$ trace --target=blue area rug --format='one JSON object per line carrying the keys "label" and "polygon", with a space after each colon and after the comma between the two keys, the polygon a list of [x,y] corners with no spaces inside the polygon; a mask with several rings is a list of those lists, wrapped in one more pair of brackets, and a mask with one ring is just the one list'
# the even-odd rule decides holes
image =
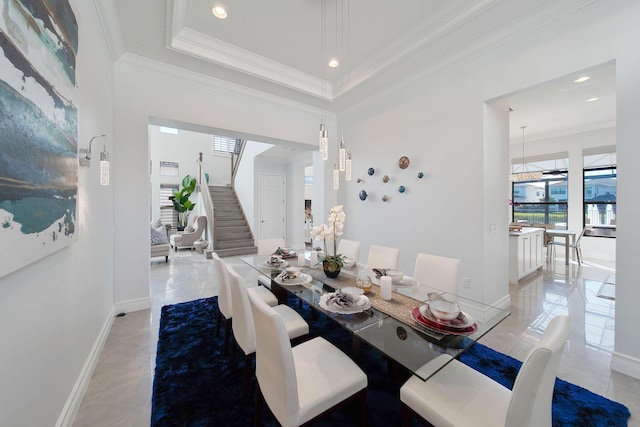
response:
{"label": "blue area rug", "polygon": [[[215,335],[215,321],[217,310],[217,297],[213,297],[162,307],[153,388],[151,426],[248,426],[253,424],[253,396],[247,406],[242,405],[242,365],[232,367],[230,357],[223,356],[223,334]],[[630,413],[626,407],[558,378],[555,388],[553,403],[553,426],[626,426]],[[368,345],[363,345],[359,364],[368,376],[368,390],[369,426],[388,426],[399,425],[400,415],[399,389],[407,377],[388,374],[386,359]],[[482,345],[477,344],[460,358],[467,364],[511,389],[521,362]],[[300,311],[310,325],[310,332],[312,336],[323,335],[349,355],[351,349],[351,335],[322,314],[312,319],[309,307],[305,305]],[[337,412],[320,422],[318,426],[356,425],[357,410],[348,408]],[[268,411],[263,411],[262,426],[276,426],[275,421]],[[291,306],[298,308],[297,302]]]}

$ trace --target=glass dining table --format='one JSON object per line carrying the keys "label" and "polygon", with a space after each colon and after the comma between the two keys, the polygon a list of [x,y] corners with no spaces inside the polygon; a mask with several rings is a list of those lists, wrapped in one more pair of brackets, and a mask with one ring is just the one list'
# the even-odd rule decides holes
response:
{"label": "glass dining table", "polygon": [[[278,276],[286,265],[299,266],[297,257],[286,260],[286,264],[275,267],[271,265],[269,256],[245,256],[240,259],[259,272],[271,278],[271,290],[281,303],[286,303],[291,293],[314,309],[324,314],[353,334],[354,353],[357,359],[361,341],[368,344],[402,367],[423,380],[427,379],[449,362],[459,356],[510,314],[507,310],[485,304],[434,288],[429,288],[408,277],[393,288],[391,301],[383,299],[373,271],[362,265],[357,265],[352,268],[343,268],[338,277],[333,279],[327,277],[321,268],[312,268],[309,264],[309,254],[307,251],[305,264],[302,268],[303,280],[283,281]],[[336,290],[355,285],[358,271],[365,271],[372,277],[373,285],[366,295],[369,301],[364,311],[344,313],[327,306],[327,297]],[[468,327],[462,330],[424,323],[418,313],[434,296],[457,303]]]}

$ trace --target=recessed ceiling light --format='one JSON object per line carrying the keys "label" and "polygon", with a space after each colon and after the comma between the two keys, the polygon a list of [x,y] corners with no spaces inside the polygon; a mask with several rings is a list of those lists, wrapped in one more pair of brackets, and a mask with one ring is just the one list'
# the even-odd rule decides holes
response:
{"label": "recessed ceiling light", "polygon": [[586,81],[590,79],[590,76],[582,76],[573,81],[575,83],[581,83]]}
{"label": "recessed ceiling light", "polygon": [[599,97],[593,97],[588,99],[584,102],[592,102],[596,101],[600,99]]}
{"label": "recessed ceiling light", "polygon": [[328,63],[329,67],[334,68],[338,67],[339,65],[339,61],[337,59],[333,58]]}
{"label": "recessed ceiling light", "polygon": [[215,6],[212,8],[212,12],[214,16],[220,19],[225,19],[227,16],[227,11],[221,6]]}

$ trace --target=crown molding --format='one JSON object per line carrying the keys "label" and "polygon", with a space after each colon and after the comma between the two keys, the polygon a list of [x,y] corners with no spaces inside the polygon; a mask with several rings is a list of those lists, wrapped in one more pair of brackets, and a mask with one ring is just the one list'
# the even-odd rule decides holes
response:
{"label": "crown molding", "polygon": [[101,28],[109,50],[111,58],[114,62],[125,53],[124,42],[122,36],[120,24],[118,17],[116,8],[113,0],[94,0],[94,5],[100,21]]}
{"label": "crown molding", "polygon": [[274,95],[203,74],[134,54],[126,53],[116,62],[116,65],[192,85],[203,89],[226,94],[237,98],[241,97],[251,102],[261,101],[271,106],[276,105],[305,113],[315,117],[325,116],[335,118],[335,113],[287,98]]}
{"label": "crown molding", "polygon": [[487,9],[500,0],[481,0],[462,6],[448,16],[435,26],[422,31],[415,36],[397,40],[386,48],[370,58],[365,62],[353,69],[349,74],[347,84],[342,84],[337,89],[336,98],[362,83],[374,77],[389,68],[414,54],[459,27]]}
{"label": "crown molding", "polygon": [[368,108],[369,106],[384,102],[399,92],[403,91],[419,82],[431,79],[444,74],[456,68],[518,39],[538,29],[562,18],[599,0],[574,0],[570,2],[556,2],[553,8],[542,10],[537,14],[529,16],[520,21],[514,22],[498,31],[476,40],[473,44],[468,45],[462,49],[458,49],[431,59],[429,64],[407,78],[397,80],[395,84],[387,85],[384,90],[374,92],[362,98],[348,108],[348,111],[356,111]]}
{"label": "crown molding", "polygon": [[167,48],[234,69],[317,97],[329,101],[333,101],[333,91],[331,83],[275,61],[193,30],[185,26],[185,21],[187,2],[176,0],[167,0],[168,9],[167,24]]}

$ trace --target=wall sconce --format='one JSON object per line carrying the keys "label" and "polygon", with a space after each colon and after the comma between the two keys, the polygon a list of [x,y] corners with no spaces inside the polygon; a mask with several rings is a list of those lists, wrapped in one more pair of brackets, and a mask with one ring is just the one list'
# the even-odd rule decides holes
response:
{"label": "wall sconce", "polygon": [[109,186],[109,166],[108,153],[106,153],[106,146],[103,152],[101,152],[100,157],[100,184],[103,186]]}
{"label": "wall sconce", "polygon": [[[103,151],[100,155],[100,184],[105,186],[109,185],[109,166],[108,153],[106,153],[106,146],[104,146]],[[89,145],[87,149],[79,149],[79,162],[80,166],[89,167],[91,163],[91,153],[92,143],[95,139],[100,138],[107,138],[106,134],[91,137]]]}

